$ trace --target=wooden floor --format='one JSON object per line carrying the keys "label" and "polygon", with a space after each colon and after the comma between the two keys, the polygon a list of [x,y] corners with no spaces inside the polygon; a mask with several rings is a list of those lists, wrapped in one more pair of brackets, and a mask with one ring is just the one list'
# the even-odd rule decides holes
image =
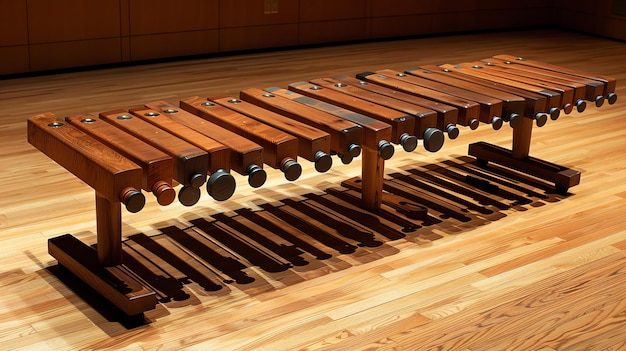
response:
{"label": "wooden floor", "polygon": [[[382,42],[245,55],[0,81],[0,248],[0,350],[72,349],[163,350],[186,348],[200,350],[626,350],[626,90],[626,43],[559,31],[523,31]],[[161,302],[140,321],[121,317],[114,309],[61,269],[47,252],[47,239],[70,232],[88,244],[95,243],[94,191],[26,143],[26,118],[49,110],[61,116],[133,107],[156,99],[177,100],[194,95],[235,94],[242,88],[278,86],[319,77],[345,75],[386,68],[402,70],[423,64],[468,62],[504,52],[618,78],[618,103],[561,117],[534,131],[531,155],[583,171],[581,184],[564,197],[553,192],[547,184],[495,167],[480,170],[467,155],[467,144],[481,140],[509,147],[511,128],[494,131],[484,124],[476,130],[461,129],[461,135],[434,154],[420,148],[411,154],[400,150],[385,164],[389,182],[407,190],[408,196],[430,205],[430,218],[424,221],[410,220],[387,210],[374,215],[358,210],[339,183],[359,174],[360,161],[344,166],[337,159],[331,172],[317,175],[310,164],[305,164],[303,178],[288,184],[281,175],[269,170],[269,182],[261,189],[250,189],[240,176],[234,198],[220,204],[206,197],[189,209],[175,204],[163,208],[150,201],[140,214],[124,213],[125,250],[132,270],[139,273],[158,292]],[[228,245],[206,228],[215,227],[239,239],[238,245]],[[280,246],[280,250],[249,238],[259,233]],[[218,252],[221,263],[206,253],[207,246]],[[342,240],[328,242],[328,234]],[[233,270],[215,268],[225,263]]]}

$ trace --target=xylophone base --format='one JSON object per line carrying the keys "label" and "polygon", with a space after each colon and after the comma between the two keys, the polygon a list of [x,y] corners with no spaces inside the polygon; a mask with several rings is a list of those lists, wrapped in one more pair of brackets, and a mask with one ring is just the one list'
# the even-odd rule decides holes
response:
{"label": "xylophone base", "polygon": [[96,250],[88,246],[70,234],[66,234],[48,240],[48,253],[58,261],[59,265],[67,269],[104,297],[128,316],[140,315],[144,312],[155,308],[157,301],[156,293],[143,286],[135,279],[128,274],[122,265],[107,267],[102,266],[99,262]]}
{"label": "xylophone base", "polygon": [[476,157],[478,164],[483,167],[492,162],[555,184],[556,191],[561,194],[566,194],[569,188],[580,183],[580,172],[572,169],[529,156],[521,158],[515,158],[510,150],[484,142],[478,142],[469,145],[469,155]]}

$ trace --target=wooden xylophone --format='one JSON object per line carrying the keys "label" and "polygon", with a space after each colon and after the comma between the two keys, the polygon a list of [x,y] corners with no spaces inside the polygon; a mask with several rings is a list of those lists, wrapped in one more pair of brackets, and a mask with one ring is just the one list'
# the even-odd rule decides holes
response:
{"label": "wooden xylophone", "polygon": [[221,202],[234,195],[236,182],[231,170],[246,178],[250,187],[261,187],[267,179],[264,165],[280,170],[288,181],[296,181],[303,171],[298,156],[313,163],[316,170],[322,173],[332,168],[332,155],[337,155],[344,165],[362,156],[362,176],[348,180],[341,185],[361,191],[361,207],[375,211],[384,203],[411,218],[423,216],[426,210],[421,206],[383,191],[384,162],[393,156],[397,147],[412,153],[421,139],[424,148],[431,152],[440,151],[446,138],[454,139],[459,136],[459,126],[475,129],[483,122],[498,130],[507,122],[513,130],[512,150],[482,142],[471,144],[468,151],[482,165],[493,162],[553,183],[561,193],[580,182],[580,172],[529,156],[532,128],[544,126],[548,119],[557,120],[560,113],[583,112],[588,101],[599,107],[605,102],[616,103],[615,79],[507,55],[499,55],[481,61],[450,65],[427,65],[400,72],[388,69],[361,73],[354,77],[319,78],[290,84],[287,88],[245,89],[238,96],[190,97],[176,105],[163,101],[150,102],[141,107],[104,112],[98,116],[79,114],[60,120],[52,113],[44,113],[28,119],[28,140],[33,145],[94,189],[96,194],[97,255],[84,257],[84,244],[69,234],[49,240],[49,251],[52,256],[128,315],[140,314],[156,306],[155,293],[144,287],[122,267],[122,204],[130,212],[139,212],[145,205],[145,192],[151,192],[160,205],[170,205],[176,198],[187,207],[199,202],[203,184],[209,196]]}

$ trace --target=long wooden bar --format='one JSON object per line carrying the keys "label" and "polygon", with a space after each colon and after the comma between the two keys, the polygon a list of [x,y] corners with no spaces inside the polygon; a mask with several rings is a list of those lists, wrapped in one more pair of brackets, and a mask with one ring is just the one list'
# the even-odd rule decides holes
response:
{"label": "long wooden bar", "polygon": [[[603,95],[610,104],[614,104],[617,100],[617,94],[615,93],[616,83],[617,82],[615,78],[581,71],[537,61],[526,59],[522,57],[517,57],[510,55],[497,55],[493,57],[507,61],[516,62],[520,64],[552,71],[569,74],[580,77],[592,79],[603,83],[604,87],[603,91]],[[597,99],[595,101],[597,106],[601,106],[602,104],[601,100]]]}
{"label": "long wooden bar", "polygon": [[[343,76],[333,78],[340,82],[352,86],[387,97],[415,105],[437,113],[437,129],[444,131],[450,139],[456,139],[460,132],[456,125],[458,122],[458,109],[433,100],[426,99],[384,86],[376,84],[371,84],[365,81],[357,79],[353,77]],[[420,132],[418,135],[422,135]]]}
{"label": "long wooden bar", "polygon": [[153,108],[162,110],[167,117],[196,131],[214,140],[217,140],[224,145],[230,148],[232,158],[230,162],[232,169],[239,173],[248,177],[248,184],[253,187],[259,187],[263,185],[268,177],[263,169],[263,148],[258,144],[216,124],[208,121],[200,117],[168,103],[162,102],[148,105]]}
{"label": "long wooden bar", "polygon": [[523,97],[504,91],[492,88],[468,81],[465,81],[449,75],[442,75],[427,69],[413,68],[404,71],[408,74],[440,83],[446,85],[441,88],[448,89],[445,87],[456,87],[470,92],[474,92],[500,100],[503,104],[502,109],[502,118],[513,126],[517,123],[516,119],[520,118],[524,113],[524,107],[525,101]]}
{"label": "long wooden bar", "polygon": [[288,94],[288,92],[279,88],[269,88],[265,90],[254,88],[250,88],[241,91],[240,94],[241,99],[255,104],[259,106],[292,119],[315,127],[328,133],[331,137],[331,150],[338,154],[344,164],[348,164],[361,153],[361,146],[363,135],[363,128],[357,124],[337,117],[291,100],[276,98],[283,94]]}
{"label": "long wooden bar", "polygon": [[144,120],[192,144],[206,152],[208,157],[207,174],[209,177],[206,183],[206,189],[208,194],[213,198],[219,201],[228,200],[234,193],[236,184],[234,178],[229,172],[231,168],[232,150],[221,143],[187,126],[177,122],[166,116],[166,114],[171,114],[178,113],[178,110],[158,107],[168,103],[162,102],[155,102],[153,106],[158,109],[154,109],[146,107],[129,109],[129,112],[135,116]]}
{"label": "long wooden bar", "polygon": [[66,121],[70,124],[99,140],[142,167],[143,173],[142,189],[153,193],[160,205],[169,205],[174,201],[176,194],[172,186],[174,171],[174,166],[172,158],[165,153],[117,128],[110,124],[100,120],[94,116],[85,114],[66,117]]}
{"label": "long wooden bar", "polygon": [[339,92],[332,89],[327,89],[316,82],[309,83],[291,83],[290,89],[299,93],[359,113],[390,125],[392,129],[391,142],[402,145],[404,151],[414,151],[417,145],[417,139],[414,135],[415,129],[415,118],[412,116],[397,110],[392,109],[373,102]]}
{"label": "long wooden bar", "polygon": [[332,159],[329,155],[331,151],[330,146],[330,134],[304,123],[289,118],[271,111],[267,110],[256,105],[233,97],[210,97],[209,100],[247,116],[258,120],[273,127],[281,130],[298,138],[298,152],[300,156],[314,163],[317,171],[322,173],[328,171],[332,165]]}
{"label": "long wooden bar", "polygon": [[292,181],[300,177],[302,170],[301,165],[297,162],[298,152],[298,140],[294,137],[277,129],[229,109],[212,102],[205,98],[195,97],[191,97],[180,101],[181,108],[198,115],[233,132],[243,136],[261,145],[264,149],[264,154],[263,161],[272,168],[279,169],[284,173],[286,179]]}
{"label": "long wooden bar", "polygon": [[175,163],[174,170],[174,179],[184,186],[178,192],[178,198],[181,203],[186,206],[191,206],[198,202],[200,198],[200,192],[199,188],[205,183],[208,170],[208,154],[201,149],[165,131],[141,119],[135,117],[127,111],[121,110],[103,112],[98,115],[100,119],[112,124],[143,141],[168,154]]}
{"label": "long wooden bar", "polygon": [[357,75],[358,79],[381,85],[420,97],[437,101],[454,107],[459,110],[457,123],[463,126],[467,126],[475,130],[479,124],[480,106],[478,103],[444,93],[436,90],[423,87],[396,79],[394,77],[373,72],[365,72]]}
{"label": "long wooden bar", "polygon": [[[358,86],[349,85],[335,79],[329,78],[311,80],[311,83],[330,89],[389,108],[400,111],[413,117],[415,126],[412,133],[418,138],[424,141],[424,148],[431,152],[435,152],[441,149],[445,139],[442,131],[437,128],[437,116],[436,112],[408,102],[392,98],[363,89]],[[370,113],[370,116],[376,118],[377,114],[373,113],[367,109],[361,109],[362,113]],[[384,116],[378,120],[385,122]],[[406,151],[406,145],[402,145]]]}
{"label": "long wooden bar", "polygon": [[493,128],[497,130],[502,127],[502,112],[503,104],[502,100],[493,98],[489,96],[481,94],[478,92],[468,90],[422,78],[415,75],[408,75],[405,73],[387,69],[377,71],[376,73],[394,78],[398,80],[426,88],[434,90],[471,101],[479,104],[480,110],[478,118],[482,123],[491,124]]}

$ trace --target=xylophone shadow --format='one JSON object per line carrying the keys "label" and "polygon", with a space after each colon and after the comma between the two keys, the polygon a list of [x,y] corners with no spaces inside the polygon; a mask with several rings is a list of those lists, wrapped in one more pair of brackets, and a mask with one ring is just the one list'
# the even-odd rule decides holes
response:
{"label": "xylophone shadow", "polygon": [[[179,222],[156,224],[159,234],[149,236],[142,233],[129,235],[123,244],[123,260],[125,269],[156,293],[159,302],[157,308],[139,316],[128,317],[67,270],[54,266],[48,269],[108,321],[117,321],[129,329],[171,314],[178,306],[228,304],[233,294],[258,295],[394,255],[407,245],[431,245],[443,237],[460,234],[519,212],[556,202],[565,197],[554,192],[553,185],[497,165],[479,167],[472,157],[456,156],[435,164],[415,164],[385,176],[384,190],[427,208],[429,212],[422,218],[410,218],[385,205],[373,212],[358,208],[360,194],[355,190],[324,183],[317,186],[324,191],[287,198],[277,190],[263,189],[263,196],[276,199],[273,203],[259,202],[256,209],[240,208],[230,213],[206,214],[192,212],[185,218],[192,226]],[[93,318],[93,314],[85,311],[86,317]]]}

